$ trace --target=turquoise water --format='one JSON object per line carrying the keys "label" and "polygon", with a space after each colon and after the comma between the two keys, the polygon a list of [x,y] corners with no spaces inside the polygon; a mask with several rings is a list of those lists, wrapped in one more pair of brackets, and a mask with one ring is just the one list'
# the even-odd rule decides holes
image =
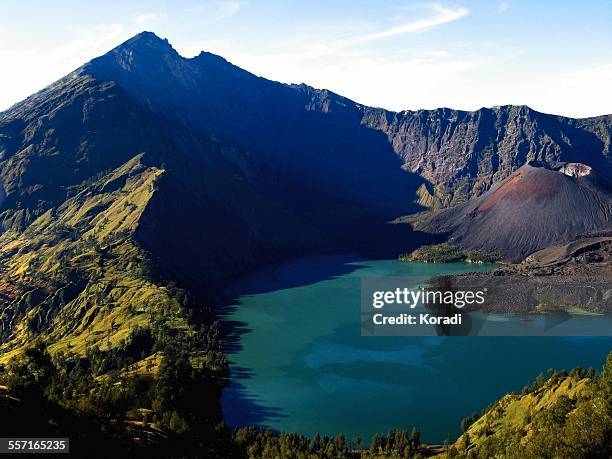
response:
{"label": "turquoise water", "polygon": [[241,330],[232,349],[232,383],[223,396],[224,416],[231,426],[258,424],[280,431],[334,435],[342,431],[349,438],[360,436],[367,440],[375,433],[417,425],[425,441],[439,442],[449,433],[458,434],[461,419],[475,411],[479,411],[504,393],[519,390],[547,368],[570,369],[577,365],[601,367],[606,354],[612,347],[612,338],[542,337],[362,337],[360,333],[360,278],[364,276],[423,276],[460,273],[491,268],[460,263],[447,264],[400,263],[394,260],[356,260],[350,257],[307,257],[258,274],[238,283],[231,292],[237,298],[235,307],[227,316]]}

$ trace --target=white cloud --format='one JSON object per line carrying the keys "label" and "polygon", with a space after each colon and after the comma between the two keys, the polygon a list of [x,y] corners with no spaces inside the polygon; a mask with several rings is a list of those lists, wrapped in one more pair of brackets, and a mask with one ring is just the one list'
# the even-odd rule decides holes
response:
{"label": "white cloud", "polygon": [[[351,48],[357,48],[361,45],[366,45],[378,41],[402,35],[423,32],[444,24],[455,21],[464,17],[469,14],[469,10],[463,7],[455,8],[448,8],[435,4],[427,6],[434,14],[428,17],[415,19],[396,26],[372,32],[363,33],[356,35],[352,35],[347,38],[334,40],[330,41],[316,42],[308,46],[307,49],[301,51],[301,58],[306,59],[313,59],[328,56],[345,52]],[[295,50],[292,54],[296,55]]]}
{"label": "white cloud", "polygon": [[469,11],[467,8],[446,8],[439,5],[430,5],[430,8],[436,13],[433,17],[419,19],[397,26],[383,30],[354,37],[348,40],[345,45],[350,46],[379,40],[395,36],[411,33],[421,32],[443,24],[458,20],[468,15]]}
{"label": "white cloud", "polygon": [[166,17],[165,13],[161,13],[149,12],[150,13],[145,13],[137,15],[134,20],[139,27],[151,27],[160,23]]}
{"label": "white cloud", "polygon": [[188,8],[188,11],[193,14],[197,14],[197,19],[206,23],[215,22],[235,15],[240,10],[240,2],[235,0],[221,0],[219,1],[214,1],[201,3],[192,7]]}
{"label": "white cloud", "polygon": [[289,53],[281,57],[277,55],[261,55],[243,54],[229,57],[233,62],[257,74],[282,81],[296,83],[303,82],[321,88],[326,88],[364,104],[399,110],[452,105],[457,99],[456,94],[461,93],[470,82],[470,74],[483,65],[482,59],[475,56],[459,57],[442,50],[429,52],[410,52],[403,55],[380,56],[375,53],[343,53],[308,61],[293,59]]}
{"label": "white cloud", "polygon": [[76,31],[76,36],[73,40],[53,49],[51,53],[47,54],[47,59],[60,63],[72,62],[79,63],[84,63],[83,56],[91,56],[92,58],[104,52],[108,51],[108,46],[121,36],[126,28],[121,24],[100,24],[86,31]]}
{"label": "white cloud", "polygon": [[[435,4],[430,4],[425,7],[433,13],[426,17],[414,19],[392,27],[371,31],[375,28],[372,23],[349,21],[342,23],[334,22],[333,27],[321,23],[295,28],[292,35],[281,41],[270,42],[266,47],[253,48],[248,47],[243,51],[239,51],[218,40],[209,40],[205,42],[176,43],[176,49],[184,55],[189,56],[197,55],[201,50],[208,50],[236,60],[256,72],[263,68],[263,63],[267,61],[275,71],[271,77],[281,80],[288,74],[288,68],[299,68],[307,70],[317,68],[318,63],[327,60],[334,61],[363,54],[363,49],[375,42],[407,34],[423,32],[433,28],[465,17],[470,12],[465,8],[448,8]],[[264,71],[265,75],[270,75],[269,71]],[[302,81],[297,78],[291,81]],[[248,66],[251,62],[255,66]]]}
{"label": "white cloud", "polygon": [[220,54],[236,64],[259,75],[285,82],[304,82],[319,87],[323,87],[347,96],[363,103],[395,109],[405,109],[443,92],[438,88],[442,86],[460,88],[460,82],[464,80],[463,74],[478,64],[478,58],[452,56],[445,50],[414,50],[397,53],[381,53],[370,46],[376,43],[404,35],[418,33],[458,20],[469,14],[468,8],[459,7],[452,8],[431,4],[426,7],[430,14],[410,20],[403,19],[401,23],[390,27],[377,29],[370,23],[346,23],[333,29],[326,28],[324,24],[302,29],[301,34],[295,33],[285,41],[272,43],[265,48],[244,47],[241,51],[219,42],[208,42],[206,46],[197,46],[193,43],[178,49],[192,56],[204,48]]}
{"label": "white cloud", "polygon": [[502,2],[500,2],[497,9],[498,14],[503,14],[508,11],[508,10],[510,6],[508,2],[504,1]]}
{"label": "white cloud", "polygon": [[240,3],[237,1],[221,1],[216,3],[219,8],[219,15],[224,18],[231,16],[237,13],[240,7]]}
{"label": "white cloud", "polygon": [[[350,18],[297,25],[282,40],[264,39],[256,43],[243,40],[239,37],[216,35],[205,41],[182,41],[180,36],[167,36],[183,56],[197,55],[201,50],[208,50],[221,55],[240,67],[274,80],[297,83],[304,82],[313,86],[332,90],[362,103],[396,110],[445,107],[472,110],[485,106],[508,104],[525,104],[544,112],[581,117],[612,112],[612,92],[605,89],[612,86],[612,60],[589,66],[551,66],[529,67],[535,47],[499,45],[492,41],[486,44],[468,42],[459,47],[440,42],[432,32],[433,41],[413,40],[410,36],[460,19],[469,14],[467,8],[430,6],[424,15],[410,19],[403,16],[390,21],[392,26],[382,27],[368,20]],[[0,61],[5,70],[0,75],[0,107],[0,111],[40,89],[91,59],[102,54],[143,28],[147,22],[167,20],[162,12],[144,12],[126,24],[100,24],[85,31],[75,30],[64,45],[41,42],[24,49],[11,44],[10,37],[0,29]],[[239,11],[240,3],[233,1],[204,2],[188,13],[200,24],[229,17]]]}
{"label": "white cloud", "polygon": [[587,117],[612,113],[612,92],[608,90],[612,85],[612,63],[588,67],[573,71],[541,76],[530,85],[529,81],[524,83],[525,97],[534,108],[548,113],[565,114],[575,117]]}
{"label": "white cloud", "polygon": [[[3,69],[13,70],[0,72],[0,88],[11,88],[0,92],[0,111],[7,109],[10,105],[23,99],[74,70],[95,57],[103,54],[136,33],[145,29],[154,30],[168,18],[166,12],[144,12],[133,17],[131,23],[125,24],[114,23],[110,24],[99,24],[84,30],[73,30],[68,32],[72,37],[60,45],[42,42],[27,48],[16,47],[0,37],[0,59]],[[222,0],[201,3],[188,12],[201,22],[208,23],[222,20],[236,14],[240,8],[240,2],[233,0]],[[5,31],[0,28],[0,34]]]}
{"label": "white cloud", "polygon": [[612,92],[604,90],[612,86],[612,63],[563,72],[553,68],[536,72],[525,71],[526,49],[504,48],[502,53],[495,48],[481,54],[469,53],[454,53],[444,49],[424,49],[408,48],[402,51],[381,53],[376,49],[363,49],[357,46],[349,49],[336,49],[330,54],[312,52],[318,45],[298,47],[294,41],[278,49],[260,50],[254,53],[251,47],[238,51],[219,42],[211,43],[209,49],[225,57],[235,64],[264,77],[289,83],[306,83],[319,88],[326,88],[364,104],[398,110],[444,107],[468,110],[507,104],[526,104],[539,111],[575,117],[585,117],[612,112]]}

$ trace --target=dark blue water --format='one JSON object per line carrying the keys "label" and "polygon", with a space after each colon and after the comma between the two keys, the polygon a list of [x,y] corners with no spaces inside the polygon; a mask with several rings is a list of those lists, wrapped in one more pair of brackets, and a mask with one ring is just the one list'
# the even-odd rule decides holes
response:
{"label": "dark blue water", "polygon": [[231,355],[233,383],[223,396],[224,415],[231,425],[260,424],[281,431],[334,435],[342,431],[349,438],[360,436],[368,441],[372,434],[417,425],[426,442],[439,442],[450,433],[457,434],[461,418],[483,408],[509,391],[519,391],[547,368],[570,369],[577,365],[600,368],[608,351],[612,348],[612,338],[468,337],[362,337],[360,333],[360,276],[424,276],[490,269],[461,263],[449,264],[400,263],[394,260],[381,261],[355,260],[348,257],[309,257],[258,274],[236,285],[234,293],[238,295],[237,307],[228,318],[243,325],[245,332],[240,335],[235,353]]}

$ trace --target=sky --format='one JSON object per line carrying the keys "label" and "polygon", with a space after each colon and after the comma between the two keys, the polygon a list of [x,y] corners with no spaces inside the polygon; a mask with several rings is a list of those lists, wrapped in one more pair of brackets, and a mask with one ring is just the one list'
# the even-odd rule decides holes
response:
{"label": "sky", "polygon": [[169,40],[179,54],[190,58],[203,50],[219,54],[235,64],[258,75],[286,83],[303,83],[331,90],[363,104],[400,111],[444,107],[468,110],[507,104],[525,104],[542,112],[581,117],[612,113],[612,0],[552,1],[484,1],[326,0],[293,1],[289,0],[104,0],[86,1],[0,0],[0,111],[12,105],[145,29]]}

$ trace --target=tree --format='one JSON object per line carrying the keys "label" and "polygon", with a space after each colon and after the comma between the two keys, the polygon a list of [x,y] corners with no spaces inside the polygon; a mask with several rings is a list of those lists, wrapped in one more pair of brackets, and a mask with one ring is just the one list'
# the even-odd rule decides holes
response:
{"label": "tree", "polygon": [[471,440],[468,432],[466,432],[462,435],[461,439],[460,446],[461,451],[466,452],[467,452],[470,446],[470,444]]}
{"label": "tree", "polygon": [[420,440],[421,435],[419,431],[417,429],[414,425],[412,431],[411,435],[411,439],[413,448],[413,450],[417,451],[420,447],[421,442],[420,444],[421,438]]}
{"label": "tree", "polygon": [[326,446],[324,452],[326,456],[331,458],[334,457],[338,457],[338,452],[334,441],[329,441]]}
{"label": "tree", "polygon": [[356,444],[357,449],[361,450],[363,447],[363,439],[359,436],[354,439],[355,446]]}
{"label": "tree", "polygon": [[371,439],[370,452],[371,455],[375,455],[379,453],[382,445],[381,438],[379,434],[374,434]]}
{"label": "tree", "polygon": [[590,379],[593,379],[596,375],[596,371],[593,367],[589,367],[586,372],[586,374],[585,376]]}
{"label": "tree", "polygon": [[536,390],[542,387],[543,387],[546,382],[546,379],[544,374],[543,373],[539,373],[534,383],[534,390]]}
{"label": "tree", "polygon": [[168,423],[168,427],[173,431],[180,434],[188,431],[189,427],[187,423],[176,411],[172,411]]}
{"label": "tree", "polygon": [[612,412],[612,352],[610,352],[607,357],[606,361],[604,364],[600,378],[598,384],[608,408],[608,412]]}
{"label": "tree", "polygon": [[609,453],[608,446],[612,429],[612,423],[609,413],[606,408],[606,404],[602,398],[595,398],[591,400],[586,400],[579,403],[574,411],[569,414],[567,420],[563,433],[566,441],[571,450],[575,452],[575,457],[605,457],[606,451]]}
{"label": "tree", "polygon": [[320,451],[321,449],[321,437],[319,433],[317,432],[311,442],[311,452],[315,453]]}
{"label": "tree", "polygon": [[336,444],[339,451],[340,452],[345,452],[346,448],[346,441],[345,437],[343,433],[341,433],[337,436],[336,440]]}
{"label": "tree", "polygon": [[444,445],[446,452],[447,459],[451,457],[451,453],[452,437],[451,433],[449,433],[444,441]]}
{"label": "tree", "polygon": [[43,398],[45,388],[51,383],[55,370],[52,360],[47,350],[44,345],[39,343],[35,346],[27,349],[24,353],[24,357],[22,362],[12,362],[9,366],[8,376],[6,383],[18,396],[35,400]]}

